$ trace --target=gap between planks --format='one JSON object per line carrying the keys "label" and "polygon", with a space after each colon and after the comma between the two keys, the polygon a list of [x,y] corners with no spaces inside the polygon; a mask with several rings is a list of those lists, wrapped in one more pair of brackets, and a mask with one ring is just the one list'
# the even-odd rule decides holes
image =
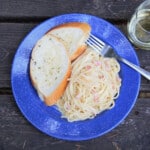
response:
{"label": "gap between planks", "polygon": [[[48,19],[55,17],[56,16],[46,16],[42,17],[1,17],[0,19],[0,23],[40,23]],[[118,20],[107,18],[102,18],[105,20],[115,25],[127,24],[127,20],[125,19],[116,19]]]}
{"label": "gap between planks", "polygon": [[[0,95],[13,95],[11,88],[0,88]],[[139,98],[150,98],[150,91],[140,91],[138,97]]]}

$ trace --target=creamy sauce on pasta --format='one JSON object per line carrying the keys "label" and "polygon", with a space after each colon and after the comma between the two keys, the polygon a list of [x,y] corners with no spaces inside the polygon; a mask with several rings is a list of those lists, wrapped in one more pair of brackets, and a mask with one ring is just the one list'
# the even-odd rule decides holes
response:
{"label": "creamy sauce on pasta", "polygon": [[121,84],[121,80],[119,76],[120,66],[118,62],[113,58],[106,58],[102,57],[96,52],[88,48],[85,52],[72,63],[72,74],[70,78],[69,79],[69,83],[67,87],[65,92],[61,98],[57,103],[57,105],[59,109],[62,113],[62,117],[67,119],[70,122],[88,119],[94,118],[96,115],[105,110],[113,108],[115,104],[114,100],[119,96],[119,92]]}

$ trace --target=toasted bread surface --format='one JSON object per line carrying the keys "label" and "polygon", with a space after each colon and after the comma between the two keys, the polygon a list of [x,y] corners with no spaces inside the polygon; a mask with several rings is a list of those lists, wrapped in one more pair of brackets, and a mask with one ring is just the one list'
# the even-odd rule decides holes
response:
{"label": "toasted bread surface", "polygon": [[76,22],[72,22],[70,23],[66,23],[58,26],[51,29],[47,34],[51,34],[61,39],[64,43],[66,47],[70,57],[71,61],[72,61],[78,57],[79,55],[83,53],[87,46],[86,47],[85,41],[88,39],[91,29],[90,25],[86,23]]}
{"label": "toasted bread surface", "polygon": [[67,80],[71,73],[71,64],[65,47],[62,42],[59,41],[59,39],[51,35],[46,34],[38,41],[32,51],[30,63],[30,77],[33,85],[37,91],[38,94],[41,99],[49,106],[55,104],[57,100],[61,97],[64,92],[68,82]]}

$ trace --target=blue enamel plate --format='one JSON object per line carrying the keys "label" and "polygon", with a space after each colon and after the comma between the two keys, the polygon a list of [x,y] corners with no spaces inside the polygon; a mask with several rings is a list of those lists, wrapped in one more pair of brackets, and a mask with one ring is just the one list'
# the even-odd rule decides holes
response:
{"label": "blue enamel plate", "polygon": [[31,124],[41,131],[49,135],[60,139],[76,141],[86,140],[94,138],[101,136],[110,131],[120,124],[124,120],[131,110],[136,102],[137,96],[139,92],[140,82],[140,76],[138,73],[122,63],[120,63],[121,67],[120,76],[122,79],[122,84],[121,88],[120,95],[116,101],[116,105],[113,109],[105,111],[97,116],[93,119],[89,119],[84,121],[78,121],[71,123],[66,120],[61,118],[61,114],[58,110],[56,106],[46,106],[39,98],[36,92],[31,83],[29,73],[29,65],[31,53],[32,49],[38,40],[50,29],[61,24],[69,22],[85,22],[89,24],[92,28],[92,33],[101,39],[105,42],[109,44],[123,57],[137,65],[139,65],[137,56],[133,48],[129,42],[123,34],[115,27],[111,24],[104,20],[91,15],[81,14],[66,14],[49,19],[39,25],[30,32],[25,38],[20,45],[15,55],[13,63],[12,68],[11,80],[13,93],[17,104],[23,114]]}

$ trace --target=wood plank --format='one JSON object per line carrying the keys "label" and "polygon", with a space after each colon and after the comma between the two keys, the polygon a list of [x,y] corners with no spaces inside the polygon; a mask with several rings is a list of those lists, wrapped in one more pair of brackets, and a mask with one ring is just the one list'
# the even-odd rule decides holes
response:
{"label": "wood plank", "polygon": [[24,24],[6,23],[0,23],[0,89],[1,87],[5,88],[10,87],[10,81],[11,67],[14,55],[21,41],[24,37],[36,24]]}
{"label": "wood plank", "polygon": [[[26,35],[29,32],[37,25],[39,24],[37,23],[1,23],[0,26],[0,53],[1,51],[0,60],[0,88],[9,88],[11,87],[10,83],[10,79],[11,67],[12,61],[18,46],[19,46],[20,43]],[[138,56],[142,67],[150,71],[150,55],[149,51],[136,50]],[[150,90],[150,86],[149,81],[143,78],[142,77],[141,90],[142,91],[148,91]],[[126,36],[126,25],[124,24],[122,24],[117,26]]]}
{"label": "wood plank", "polygon": [[[144,69],[150,72],[150,54],[148,50],[143,50],[139,48],[138,48],[131,43],[132,44],[134,48],[136,53],[139,60],[140,66]],[[141,80],[142,78],[141,83],[141,91],[149,92],[150,90],[150,81],[149,81],[146,79],[142,77]],[[116,28],[117,26],[119,30],[123,32],[121,33],[124,33],[125,36],[128,37],[127,31],[127,27],[126,23],[122,23],[121,25],[116,25]],[[113,22],[112,23],[113,25]]]}
{"label": "wood plank", "polygon": [[62,0],[57,0],[53,1],[45,0],[44,1],[40,0],[31,0],[33,1],[27,0],[14,0],[10,4],[10,0],[0,0],[0,19],[1,21],[14,19],[20,21],[25,19],[25,20],[29,19],[30,20],[41,19],[39,18],[44,19],[54,16],[62,14],[71,13],[85,13],[95,15],[106,19],[125,20],[129,19],[133,13],[135,9],[143,0],[117,0],[119,1],[113,0],[114,1],[107,0],[103,1],[97,0],[78,0],[74,1]]}
{"label": "wood plank", "polygon": [[14,150],[19,149],[17,150],[24,149],[29,149],[32,147],[33,150],[37,150],[41,149],[48,150],[49,148],[59,150],[61,146],[63,150],[69,150],[83,150],[87,149],[94,150],[98,150],[99,148],[103,149],[120,150],[125,148],[128,149],[148,150],[150,143],[150,121],[149,123],[150,115],[150,103],[149,99],[138,99],[133,109],[130,113],[128,117],[117,127],[113,130],[105,135],[101,137],[96,138],[89,141],[73,142],[55,139],[55,138],[48,136],[39,131],[34,127],[25,119],[16,105],[13,96],[9,95],[2,95],[0,98],[0,119],[1,117],[0,126],[0,149]]}

